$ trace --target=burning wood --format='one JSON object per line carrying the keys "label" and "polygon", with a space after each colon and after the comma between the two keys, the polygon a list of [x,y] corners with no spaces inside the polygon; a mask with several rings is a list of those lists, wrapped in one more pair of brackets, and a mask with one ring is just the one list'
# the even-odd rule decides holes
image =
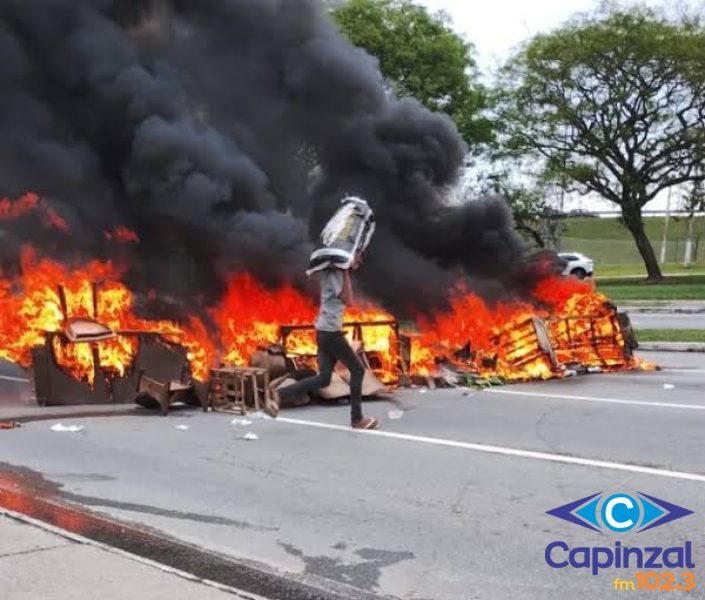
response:
{"label": "burning wood", "polygon": [[[316,348],[312,323],[317,310],[310,298],[290,285],[269,289],[247,274],[233,276],[219,306],[207,312],[215,327],[209,329],[194,315],[186,324],[140,319],[135,315],[133,294],[120,281],[120,271],[110,263],[91,262],[73,269],[47,259],[37,261],[30,249],[23,254],[21,275],[13,279],[0,279],[0,356],[44,374],[51,364],[62,370],[66,377],[44,375],[43,401],[51,401],[50,395],[67,386],[65,378],[89,386],[91,400],[117,397],[114,390],[105,391],[102,383],[138,376],[141,350],[153,346],[144,341],[156,337],[164,344],[183,348],[194,378],[206,382],[209,368],[215,362],[244,367],[263,349],[279,342],[284,351],[279,368],[271,371],[274,378],[298,369],[315,367]],[[345,329],[352,340],[358,340],[369,367],[365,394],[385,384],[410,382],[410,376],[452,379],[452,372],[513,381],[561,377],[570,371],[633,369],[642,365],[634,355],[635,339],[626,316],[587,283],[551,276],[544,278],[535,289],[533,302],[490,305],[460,286],[452,296],[450,310],[417,319],[417,332],[401,332],[397,322],[388,312],[372,306],[350,311]],[[180,380],[179,374],[161,378],[148,369],[147,375],[158,381]]]}

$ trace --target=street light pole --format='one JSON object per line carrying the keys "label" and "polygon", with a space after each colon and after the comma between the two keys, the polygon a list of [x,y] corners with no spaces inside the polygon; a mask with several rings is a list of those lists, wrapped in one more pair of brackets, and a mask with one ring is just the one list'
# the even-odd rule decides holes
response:
{"label": "street light pole", "polygon": [[661,248],[660,257],[660,263],[663,265],[666,261],[667,250],[668,232],[670,215],[671,205],[671,200],[672,188],[669,188],[667,198],[667,206],[664,226],[664,230]]}

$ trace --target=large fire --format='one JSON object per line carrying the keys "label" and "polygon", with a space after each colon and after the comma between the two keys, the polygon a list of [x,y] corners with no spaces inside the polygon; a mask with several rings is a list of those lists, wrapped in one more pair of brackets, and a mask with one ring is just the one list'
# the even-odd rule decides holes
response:
{"label": "large fire", "polygon": [[[95,369],[93,347],[97,348],[99,364],[105,372],[122,376],[129,369],[138,349],[135,331],[161,332],[167,340],[180,342],[188,349],[194,375],[198,378],[207,377],[210,344],[202,324],[195,316],[185,327],[166,321],[149,321],[135,317],[133,295],[120,281],[121,272],[109,262],[92,261],[84,265],[69,267],[49,259],[37,259],[30,247],[22,252],[20,276],[14,280],[0,279],[0,357],[26,367],[31,364],[33,347],[45,345],[49,334],[61,332],[69,318],[95,318],[119,335],[93,344],[69,342],[59,335],[52,336],[52,347],[57,363],[79,380],[93,384]],[[66,305],[65,315],[58,285],[63,286]],[[93,293],[96,282],[99,293]]]}
{"label": "large fire", "polygon": [[[246,365],[255,351],[279,342],[281,325],[309,325],[315,320],[317,305],[308,295],[287,284],[272,290],[247,273],[232,275],[219,305],[207,311],[211,327],[194,315],[185,323],[146,320],[135,316],[135,298],[121,280],[121,270],[109,262],[92,261],[81,265],[63,265],[53,260],[37,257],[30,247],[22,252],[20,276],[0,279],[0,357],[30,367],[33,348],[45,345],[50,338],[56,362],[74,377],[93,386],[96,360],[106,376],[124,376],[133,366],[139,343],[135,332],[155,332],[186,347],[194,378],[206,381],[209,368],[221,363]],[[626,341],[613,306],[587,282],[551,275],[544,277],[533,291],[533,302],[501,303],[491,306],[459,284],[453,292],[449,309],[431,316],[418,316],[414,330],[401,332],[410,345],[410,360],[402,361],[398,329],[388,327],[395,317],[371,304],[347,311],[346,322],[366,322],[365,327],[346,327],[349,336],[360,335],[363,349],[377,358],[374,367],[381,380],[388,382],[398,379],[400,369],[408,374],[429,375],[437,371],[440,364],[483,376],[497,376],[509,381],[561,377],[570,365],[608,369],[634,368],[638,363],[625,348]],[[53,227],[61,227],[62,220],[32,193],[16,201],[0,200],[0,219],[13,219],[40,209]],[[102,341],[71,342],[61,333],[72,318],[94,319],[116,334]],[[292,355],[315,356],[315,340],[310,329],[290,333],[286,347]],[[105,233],[107,239],[125,243],[140,243],[137,235],[122,226]]]}

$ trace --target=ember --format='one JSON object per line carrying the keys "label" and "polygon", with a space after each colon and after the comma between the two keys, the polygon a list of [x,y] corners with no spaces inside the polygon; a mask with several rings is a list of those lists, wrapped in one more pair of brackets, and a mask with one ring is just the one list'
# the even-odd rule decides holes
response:
{"label": "ember", "polygon": [[33,193],[28,193],[16,200],[10,200],[6,198],[0,199],[0,221],[5,220],[13,220],[35,211],[40,213],[46,225],[64,231],[68,231],[68,225],[52,208],[45,203],[40,201],[40,197]]}

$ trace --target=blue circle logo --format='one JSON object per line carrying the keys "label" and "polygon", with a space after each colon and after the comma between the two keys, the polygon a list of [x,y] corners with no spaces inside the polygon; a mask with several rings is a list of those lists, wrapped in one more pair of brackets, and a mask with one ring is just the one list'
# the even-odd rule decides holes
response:
{"label": "blue circle logo", "polygon": [[638,525],[641,514],[641,510],[639,502],[632,496],[625,494],[616,494],[609,497],[602,503],[601,512],[601,518],[603,525],[615,532],[625,532],[634,528]]}

